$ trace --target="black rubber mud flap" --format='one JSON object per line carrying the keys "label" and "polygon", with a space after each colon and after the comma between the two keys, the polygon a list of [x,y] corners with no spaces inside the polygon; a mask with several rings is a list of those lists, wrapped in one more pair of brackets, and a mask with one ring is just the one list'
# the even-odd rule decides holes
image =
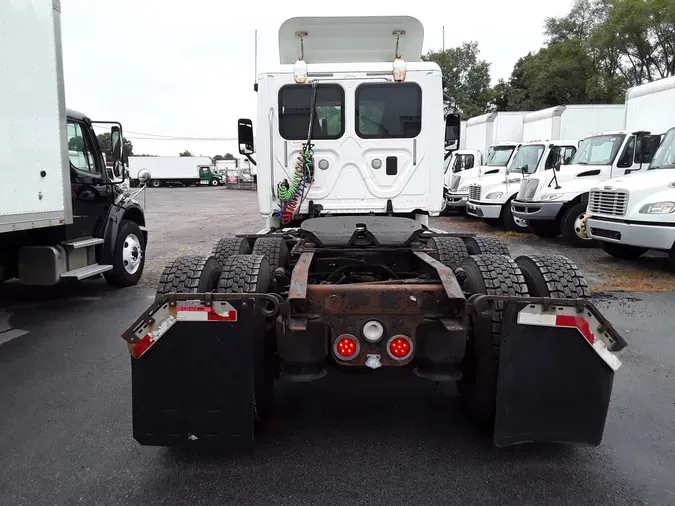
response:
{"label": "black rubber mud flap", "polygon": [[601,443],[613,384],[614,372],[600,357],[577,330],[573,328],[530,326],[517,323],[517,314],[525,305],[521,303],[505,302],[502,327],[502,333],[497,390],[495,423],[493,440],[495,445],[500,447],[529,442],[557,442],[596,446]]}
{"label": "black rubber mud flap", "polygon": [[237,312],[236,321],[176,321],[147,352],[137,359],[132,358],[133,435],[136,440],[143,445],[197,448],[209,448],[246,449],[251,447],[254,439],[254,412],[253,408],[254,388],[254,340],[250,337],[263,330],[265,319],[259,312],[255,299],[242,298],[229,301]]}

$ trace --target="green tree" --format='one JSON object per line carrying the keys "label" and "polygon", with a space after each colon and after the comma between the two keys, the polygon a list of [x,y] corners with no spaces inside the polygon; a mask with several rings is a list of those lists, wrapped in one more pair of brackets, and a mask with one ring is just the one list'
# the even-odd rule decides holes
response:
{"label": "green tree", "polygon": [[438,52],[430,51],[423,56],[423,60],[436,62],[441,68],[443,79],[443,89],[446,99],[446,107],[451,112],[458,112],[463,116],[468,118],[482,114],[489,111],[489,105],[493,97],[493,92],[490,87],[490,64],[484,60],[479,59],[478,42],[466,42],[457,47]]}
{"label": "green tree", "polygon": [[187,149],[180,153],[179,152],[179,156],[182,157],[191,157],[194,155]]}
{"label": "green tree", "polygon": [[[105,155],[107,161],[110,162],[112,159],[112,147],[111,134],[108,132],[97,136],[98,142],[101,150]],[[128,165],[128,157],[133,155],[133,146],[132,142],[125,138],[123,140],[123,162]]]}

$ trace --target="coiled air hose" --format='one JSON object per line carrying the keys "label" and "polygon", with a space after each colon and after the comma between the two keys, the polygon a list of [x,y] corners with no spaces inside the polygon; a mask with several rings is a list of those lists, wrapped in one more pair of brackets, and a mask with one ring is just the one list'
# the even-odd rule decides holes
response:
{"label": "coiled air hose", "polygon": [[314,120],[316,99],[318,84],[316,81],[312,84],[313,90],[310,105],[310,112],[307,142],[303,144],[302,150],[297,159],[292,179],[290,184],[286,178],[278,184],[277,191],[281,205],[280,211],[282,224],[286,225],[290,223],[300,209],[305,197],[312,185],[314,176],[313,144],[311,143],[312,129]]}

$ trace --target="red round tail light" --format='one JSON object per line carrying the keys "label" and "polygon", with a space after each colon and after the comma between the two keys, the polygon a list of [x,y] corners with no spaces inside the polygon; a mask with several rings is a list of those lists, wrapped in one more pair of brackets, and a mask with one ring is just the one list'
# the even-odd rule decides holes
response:
{"label": "red round tail light", "polygon": [[338,358],[345,360],[350,360],[354,358],[358,355],[360,348],[359,342],[353,335],[345,334],[338,337],[334,344],[334,351]]}
{"label": "red round tail light", "polygon": [[388,353],[393,359],[398,360],[405,360],[411,355],[412,351],[412,342],[407,336],[399,335],[391,338],[388,343]]}

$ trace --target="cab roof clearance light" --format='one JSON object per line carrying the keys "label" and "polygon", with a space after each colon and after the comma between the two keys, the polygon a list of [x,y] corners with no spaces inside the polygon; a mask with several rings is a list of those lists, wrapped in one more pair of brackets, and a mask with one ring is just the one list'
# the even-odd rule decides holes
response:
{"label": "cab roof clearance light", "polygon": [[309,34],[306,32],[296,32],[296,37],[300,38],[300,56],[296,62],[293,67],[293,76],[296,83],[301,84],[306,83],[308,76],[308,71],[306,62],[304,60],[304,39]]}
{"label": "cab roof clearance light", "polygon": [[392,72],[394,81],[399,82],[405,81],[407,72],[406,69],[406,64],[400,54],[399,45],[400,37],[405,35],[407,33],[403,30],[396,30],[392,33],[396,38],[396,54],[395,58],[393,62],[393,72]]}

